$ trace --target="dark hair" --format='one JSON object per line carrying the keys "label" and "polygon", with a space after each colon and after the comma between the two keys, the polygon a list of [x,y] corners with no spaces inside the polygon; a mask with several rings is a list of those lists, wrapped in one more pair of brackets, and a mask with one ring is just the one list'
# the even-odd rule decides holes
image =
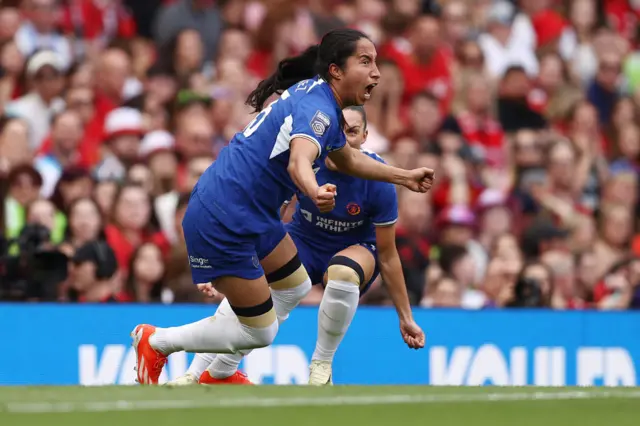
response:
{"label": "dark hair", "polygon": [[121,105],[125,107],[136,109],[140,112],[144,112],[146,103],[147,96],[146,93],[141,93],[129,99]]}
{"label": "dark hair", "polygon": [[513,74],[525,74],[526,76],[526,70],[523,66],[519,65],[512,65],[507,68],[503,74],[503,75],[502,79],[505,80]]}
{"label": "dark hair", "polygon": [[23,175],[27,175],[31,179],[35,186],[40,187],[43,185],[43,179],[39,172],[34,167],[29,164],[20,164],[20,165],[13,167],[10,171],[7,177],[8,186],[10,187],[15,184],[18,178]]}
{"label": "dark hair", "polygon": [[367,129],[367,120],[366,111],[363,106],[359,105],[352,105],[354,106],[349,106],[344,109],[347,110],[352,110],[357,112],[361,115],[363,122],[365,132]]}
{"label": "dark hair", "polygon": [[76,117],[77,118],[80,125],[82,128],[82,120],[80,116],[75,110],[70,109],[67,109],[63,110],[53,114],[50,119],[50,126],[53,128],[57,123],[60,118],[67,115],[72,115]]}
{"label": "dark hair", "polygon": [[[182,29],[169,40],[167,42],[160,46],[158,65],[168,73],[175,77],[179,77],[175,61],[175,57],[178,50],[180,39],[186,32],[193,32],[200,33],[194,28],[190,27],[186,27]],[[203,43],[201,35],[200,37],[201,43]]]}
{"label": "dark hair", "polygon": [[293,85],[303,80],[319,75],[328,82],[331,78],[329,72],[330,65],[334,64],[341,68],[345,65],[347,58],[354,53],[357,43],[361,38],[369,39],[367,35],[360,31],[352,29],[340,29],[331,31],[324,35],[319,45],[314,45],[308,48],[300,55],[284,59],[279,63],[276,71],[269,77],[259,83],[256,89],[249,94],[246,104],[254,108],[256,113],[261,111],[267,99],[274,94],[280,94]]}
{"label": "dark hair", "polygon": [[66,213],[68,212],[63,196],[61,187],[66,184],[72,183],[84,179],[90,179],[93,183],[93,178],[85,168],[76,166],[72,166],[63,170],[63,171],[54,189],[54,191],[50,199],[59,211]]}
{"label": "dark hair", "polygon": [[439,264],[444,274],[448,275],[452,275],[454,265],[468,254],[466,247],[459,245],[445,245],[440,248]]}
{"label": "dark hair", "polygon": [[[539,260],[534,260],[526,263],[520,271],[516,279],[516,283],[514,289],[514,299],[506,306],[513,307],[548,307],[550,304],[550,299],[553,292],[553,274],[550,268]],[[549,291],[545,294],[543,292],[539,282],[527,277],[527,270],[533,267],[539,267],[544,269],[548,277]]]}
{"label": "dark hair", "polygon": [[96,280],[104,280],[112,278],[118,269],[117,259],[114,251],[106,241],[98,239],[87,243],[77,249],[72,259],[73,264],[79,265],[86,262],[90,262],[96,264],[96,273],[95,271]]}
{"label": "dark hair", "polygon": [[186,192],[188,193],[182,193],[179,195],[178,202],[176,208],[176,212],[180,211],[181,209],[186,208],[188,204],[191,197],[191,193]]}

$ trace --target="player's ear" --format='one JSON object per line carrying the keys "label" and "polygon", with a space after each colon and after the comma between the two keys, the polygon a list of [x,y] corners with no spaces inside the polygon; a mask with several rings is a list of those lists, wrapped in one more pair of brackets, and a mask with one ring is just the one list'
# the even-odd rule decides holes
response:
{"label": "player's ear", "polygon": [[343,73],[343,72],[340,67],[339,67],[335,64],[331,64],[329,67],[329,74],[333,79],[338,80],[342,79]]}
{"label": "player's ear", "polygon": [[367,140],[368,136],[368,130],[364,130],[363,137],[363,143]]}

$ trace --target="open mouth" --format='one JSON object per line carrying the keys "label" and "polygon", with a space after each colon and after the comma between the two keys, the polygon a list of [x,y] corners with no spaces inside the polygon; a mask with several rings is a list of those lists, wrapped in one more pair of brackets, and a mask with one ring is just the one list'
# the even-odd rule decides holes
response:
{"label": "open mouth", "polygon": [[366,99],[364,100],[369,100],[371,98],[371,94],[373,90],[377,85],[377,83],[374,83],[367,86],[366,85],[364,97]]}

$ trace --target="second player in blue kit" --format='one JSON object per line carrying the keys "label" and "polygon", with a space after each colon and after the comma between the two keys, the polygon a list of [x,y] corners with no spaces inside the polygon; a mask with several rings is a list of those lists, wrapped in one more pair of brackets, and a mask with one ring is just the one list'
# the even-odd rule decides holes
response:
{"label": "second player in blue kit", "polygon": [[[297,247],[299,256],[313,283],[325,286],[319,310],[317,343],[312,359],[309,382],[313,385],[332,384],[332,363],[335,353],[355,314],[361,294],[365,292],[381,272],[399,316],[401,335],[410,348],[418,349],[424,347],[424,333],[413,320],[400,261],[395,244],[395,224],[398,218],[398,204],[395,186],[388,183],[354,178],[337,172],[330,160],[319,167],[316,176],[319,185],[332,184],[337,187],[336,204],[332,212],[322,213],[307,196],[300,193],[285,208],[282,215],[287,218],[287,209],[295,210],[291,222],[284,226]],[[178,380],[176,384],[194,382],[187,377],[201,377],[200,383],[213,384],[226,382],[213,379],[218,374],[217,365],[233,366],[236,370],[242,358],[241,354],[227,355],[197,354],[186,376]],[[367,137],[366,116],[364,108],[356,106],[344,110],[346,140],[352,148],[360,149]],[[269,233],[262,235],[259,246],[268,251],[282,236]],[[384,161],[373,152],[361,151],[377,161]]]}

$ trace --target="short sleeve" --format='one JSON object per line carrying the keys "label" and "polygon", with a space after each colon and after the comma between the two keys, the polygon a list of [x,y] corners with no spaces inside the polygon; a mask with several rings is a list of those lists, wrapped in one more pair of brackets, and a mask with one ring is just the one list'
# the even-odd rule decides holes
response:
{"label": "short sleeve", "polygon": [[396,189],[394,185],[389,183],[383,182],[371,181],[372,186],[371,191],[371,220],[374,226],[388,226],[397,222],[398,218],[398,205]]}
{"label": "short sleeve", "polygon": [[318,158],[323,154],[340,149],[346,144],[346,138],[334,113],[332,113],[332,106],[328,106],[323,104],[314,103],[318,98],[311,96],[307,96],[301,99],[293,113],[293,119],[291,137],[291,141],[295,138],[305,138],[316,144],[319,151]]}

